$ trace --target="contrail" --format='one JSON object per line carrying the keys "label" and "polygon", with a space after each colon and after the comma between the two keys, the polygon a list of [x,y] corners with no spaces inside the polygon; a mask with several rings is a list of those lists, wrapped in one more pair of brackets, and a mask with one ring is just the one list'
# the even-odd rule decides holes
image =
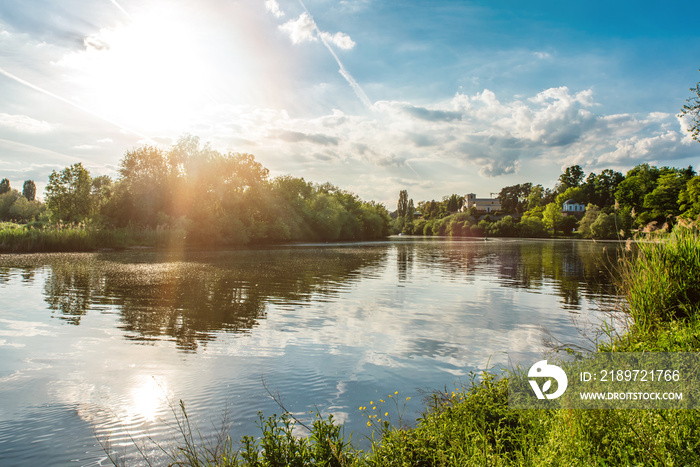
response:
{"label": "contrail", "polygon": [[0,67],[0,74],[4,75],[9,78],[25,86],[58,100],[95,117],[101,120],[111,124],[127,132],[143,138],[152,144],[157,144],[153,139],[120,123],[103,116],[95,112],[69,100],[54,93],[33,84],[19,77],[14,75]]}
{"label": "contrail", "polygon": [[110,0],[111,3],[116,7],[131,21],[133,21],[133,19],[123,7],[115,0]]}
{"label": "contrail", "polygon": [[299,0],[303,8],[312,20],[317,34],[325,46],[329,51],[339,66],[339,73],[344,77],[359,99],[368,109],[372,110],[372,103],[362,88],[344,66],[337,55],[321,32],[312,16],[306,7],[302,0]]}
{"label": "contrail", "polygon": [[41,152],[67,159],[72,160],[77,162],[81,162],[84,160],[73,156],[67,155],[62,153],[28,144],[4,139],[0,139],[0,143],[9,144],[32,150],[32,152]]}

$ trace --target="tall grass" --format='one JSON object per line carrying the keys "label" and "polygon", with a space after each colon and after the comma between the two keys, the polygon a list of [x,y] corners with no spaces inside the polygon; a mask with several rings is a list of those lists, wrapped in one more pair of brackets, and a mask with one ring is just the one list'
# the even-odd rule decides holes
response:
{"label": "tall grass", "polygon": [[90,251],[100,249],[120,249],[138,246],[147,246],[151,247],[170,246],[174,243],[183,243],[186,233],[182,230],[172,230],[129,228],[100,228],[81,224],[73,225],[59,225],[35,228],[31,226],[19,226],[7,228],[0,230],[0,252],[26,253],[31,252],[49,252]]}
{"label": "tall grass", "polygon": [[652,333],[660,327],[679,320],[694,319],[700,306],[700,246],[697,228],[691,225],[679,225],[670,235],[657,237],[637,244],[636,252],[631,251],[620,260],[621,278],[620,289],[627,301],[626,310],[634,321],[635,332],[642,334]]}

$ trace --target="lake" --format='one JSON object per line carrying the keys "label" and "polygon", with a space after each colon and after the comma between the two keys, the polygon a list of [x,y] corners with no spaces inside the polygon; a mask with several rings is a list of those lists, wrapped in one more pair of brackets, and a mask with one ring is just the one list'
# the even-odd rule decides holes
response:
{"label": "lake", "polygon": [[[257,413],[282,413],[267,391],[278,394],[286,408],[307,421],[310,410],[334,415],[356,439],[370,434],[359,408],[397,391],[404,422],[413,423],[423,406],[420,394],[468,381],[471,372],[517,364],[530,366],[546,352],[545,340],[592,349],[591,328],[618,302],[609,272],[618,244],[573,240],[456,240],[432,238],[395,237],[385,242],[294,245],[235,251],[163,251],[145,250],[68,254],[0,255],[0,465],[111,465],[100,442],[131,464],[138,463],[134,441],[157,460],[160,453],[147,437],[167,445],[175,439],[172,411],[182,399],[203,434],[213,433],[225,414],[234,441],[247,434],[257,435]],[[385,405],[396,423],[397,409]]]}

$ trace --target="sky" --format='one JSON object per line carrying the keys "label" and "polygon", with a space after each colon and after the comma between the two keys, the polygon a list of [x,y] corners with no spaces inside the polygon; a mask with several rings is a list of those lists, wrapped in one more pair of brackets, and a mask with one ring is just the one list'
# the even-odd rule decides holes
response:
{"label": "sky", "polygon": [[700,144],[691,139],[679,112],[700,77],[700,31],[687,20],[697,6],[695,2],[610,1],[516,1],[242,0],[5,0],[0,3],[0,175],[21,191],[23,180],[34,179],[41,194],[51,172],[81,161],[91,174],[115,176],[125,151],[148,144],[168,147],[184,135],[195,135],[221,152],[251,153],[275,176],[288,174],[318,183],[329,182],[393,209],[403,188],[416,202],[472,192],[484,198],[508,185],[527,182],[553,187],[564,168],[578,163],[587,174],[609,168],[624,172],[639,164],[700,168]]}

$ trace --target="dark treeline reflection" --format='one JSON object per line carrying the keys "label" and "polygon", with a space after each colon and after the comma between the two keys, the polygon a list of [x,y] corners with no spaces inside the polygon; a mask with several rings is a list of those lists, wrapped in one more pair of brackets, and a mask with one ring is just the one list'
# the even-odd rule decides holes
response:
{"label": "dark treeline reflection", "polygon": [[[333,299],[344,286],[362,277],[363,272],[385,263],[386,248],[309,248],[215,252],[191,252],[176,256],[172,254],[155,252],[138,252],[95,254],[66,254],[44,255],[45,263],[35,267],[47,267],[49,272],[44,285],[45,299],[50,310],[59,318],[77,326],[89,312],[116,310],[120,315],[121,327],[129,339],[144,341],[171,337],[181,350],[195,350],[201,343],[211,340],[218,331],[247,332],[265,317],[267,303],[275,302],[291,305],[309,300],[313,294],[318,299]],[[42,263],[29,256],[20,256],[13,259],[14,264],[25,260]],[[0,280],[9,276],[10,266],[0,269]],[[32,269],[25,264],[16,264],[24,272]]]}
{"label": "dark treeline reflection", "polygon": [[[142,342],[167,338],[174,339],[179,349],[193,351],[202,344],[214,338],[217,332],[248,332],[265,317],[270,303],[292,306],[311,301],[332,301],[341,297],[342,291],[362,278],[381,278],[389,288],[395,280],[408,288],[416,272],[440,275],[442,280],[470,283],[479,280],[493,281],[504,287],[529,289],[535,292],[545,288],[561,297],[561,308],[578,311],[582,297],[614,297],[615,291],[610,276],[618,250],[618,244],[610,243],[605,247],[591,242],[575,241],[525,241],[521,240],[457,241],[415,238],[388,242],[339,246],[301,247],[236,251],[184,252],[135,251],[88,254],[61,254],[0,256],[0,283],[18,275],[26,282],[45,276],[43,290],[48,307],[54,315],[70,324],[79,325],[87,313],[104,312],[117,313],[126,338]],[[384,277],[389,260],[396,262],[397,277]]]}
{"label": "dark treeline reflection", "polygon": [[613,278],[620,244],[611,242],[604,244],[584,241],[520,240],[499,239],[490,241],[476,240],[457,240],[450,242],[438,242],[431,238],[423,239],[411,239],[397,243],[397,259],[398,281],[410,280],[410,272],[416,263],[457,280],[472,281],[479,277],[490,277],[498,281],[502,286],[529,289],[538,289],[550,284],[561,298],[563,309],[578,310],[582,294],[591,297],[612,296],[616,294]]}

